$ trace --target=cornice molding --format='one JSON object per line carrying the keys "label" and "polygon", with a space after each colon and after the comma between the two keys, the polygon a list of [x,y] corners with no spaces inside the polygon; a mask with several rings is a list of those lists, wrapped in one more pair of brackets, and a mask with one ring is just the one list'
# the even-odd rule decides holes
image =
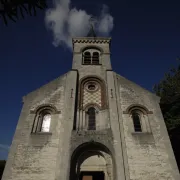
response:
{"label": "cornice molding", "polygon": [[98,43],[103,44],[101,43],[106,43],[110,44],[111,42],[111,38],[105,38],[101,37],[103,38],[99,37],[95,38],[97,37],[83,37],[81,38],[73,38],[72,41],[73,45],[75,43]]}

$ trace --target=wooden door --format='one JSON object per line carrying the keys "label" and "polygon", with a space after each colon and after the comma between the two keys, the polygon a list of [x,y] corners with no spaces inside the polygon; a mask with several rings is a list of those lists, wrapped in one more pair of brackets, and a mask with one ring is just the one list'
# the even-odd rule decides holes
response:
{"label": "wooden door", "polygon": [[82,180],[93,180],[93,176],[91,175],[83,175],[83,176]]}

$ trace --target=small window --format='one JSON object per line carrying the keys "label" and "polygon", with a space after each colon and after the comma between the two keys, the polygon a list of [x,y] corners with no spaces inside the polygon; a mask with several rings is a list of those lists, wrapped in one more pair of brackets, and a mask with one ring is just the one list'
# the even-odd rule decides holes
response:
{"label": "small window", "polygon": [[98,90],[99,88],[98,84],[94,81],[90,81],[86,83],[85,86],[86,90],[92,92],[94,92]]}
{"label": "small window", "polygon": [[94,84],[90,84],[89,86],[88,84],[88,89],[92,91],[96,89],[96,86]]}
{"label": "small window", "polygon": [[152,133],[151,128],[149,121],[149,114],[152,114],[153,112],[148,110],[148,108],[140,104],[134,104],[130,105],[124,112],[123,110],[123,114],[127,114],[131,115],[128,117],[132,118],[132,121],[130,122],[132,126],[131,127],[132,133],[135,132]]}
{"label": "small window", "polygon": [[99,65],[100,63],[100,52],[95,49],[90,49],[86,50],[85,52],[83,52],[82,56],[82,60],[84,65]]}
{"label": "small window", "polygon": [[96,130],[96,115],[95,108],[94,107],[90,107],[88,110],[87,115],[88,113],[88,130]]}
{"label": "small window", "polygon": [[140,115],[136,112],[132,112],[132,116],[134,127],[135,132],[142,132],[141,124],[140,119]]}
{"label": "small window", "polygon": [[99,64],[99,53],[97,52],[93,52],[92,60],[92,64]]}
{"label": "small window", "polygon": [[90,51],[89,53],[88,51],[84,53],[84,64],[87,64],[85,65],[91,64],[91,56]]}

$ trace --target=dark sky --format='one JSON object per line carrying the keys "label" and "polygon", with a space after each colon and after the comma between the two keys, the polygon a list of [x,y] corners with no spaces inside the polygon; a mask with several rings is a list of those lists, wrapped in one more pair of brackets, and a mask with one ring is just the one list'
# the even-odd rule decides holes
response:
{"label": "dark sky", "polygon": [[[170,67],[177,64],[176,58],[180,55],[180,1],[171,0],[113,0],[109,1],[95,0],[88,1],[84,0],[73,0],[72,4],[78,8],[83,8],[89,13],[98,14],[103,3],[110,7],[110,13],[114,19],[114,28],[110,35],[112,38],[112,43],[111,50],[112,54],[111,58],[113,70],[147,89],[151,91],[153,85],[163,78],[164,73],[168,71]],[[44,12],[38,11],[38,17],[30,17],[26,16],[25,20],[21,19],[16,23],[9,21],[8,27],[4,26],[0,18],[0,53],[1,57],[0,72],[0,79],[1,83],[0,94],[1,105],[0,112],[1,116],[0,135],[0,159],[7,159],[7,150],[3,150],[2,145],[10,145],[15,130],[22,106],[22,97],[27,94],[70,70],[72,61],[72,53],[67,49],[63,47],[59,47],[55,48],[52,44],[52,33],[47,30],[44,23]]]}

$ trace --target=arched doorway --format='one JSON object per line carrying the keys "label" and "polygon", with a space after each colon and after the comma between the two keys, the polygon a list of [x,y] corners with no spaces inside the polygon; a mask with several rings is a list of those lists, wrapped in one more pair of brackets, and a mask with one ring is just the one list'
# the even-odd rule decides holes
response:
{"label": "arched doorway", "polygon": [[113,163],[111,154],[108,148],[105,146],[99,143],[95,142],[88,142],[90,143],[85,143],[79,146],[73,153],[71,159],[70,178],[70,180],[113,180],[113,171],[114,171],[113,167]]}

